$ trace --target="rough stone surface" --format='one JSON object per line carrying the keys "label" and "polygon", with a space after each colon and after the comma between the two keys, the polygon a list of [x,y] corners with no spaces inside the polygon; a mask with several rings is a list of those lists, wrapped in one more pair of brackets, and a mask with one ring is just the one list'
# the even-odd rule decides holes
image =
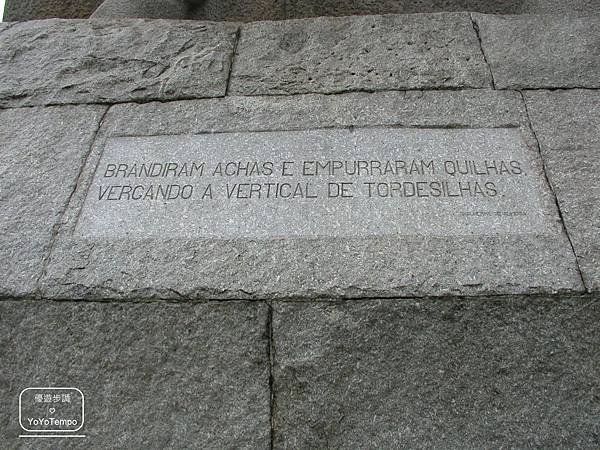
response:
{"label": "rough stone surface", "polygon": [[593,88],[600,88],[600,16],[583,17],[549,16],[518,16],[506,17],[476,14],[472,15],[478,26],[483,48],[494,78],[496,87],[500,89],[555,88],[572,88],[576,87]]}
{"label": "rough stone surface", "polygon": [[91,17],[95,19],[110,18],[143,18],[166,19],[187,19],[190,11],[188,4],[181,0],[136,0],[132,1],[114,0],[105,0],[94,12]]}
{"label": "rough stone surface", "polygon": [[78,18],[88,18],[93,11],[101,4],[103,0],[6,0],[4,15],[4,21],[22,21],[38,19],[56,18],[56,17],[73,19]]}
{"label": "rough stone surface", "polygon": [[[232,302],[227,304],[148,304],[130,305],[97,303],[91,304],[1,301],[0,307],[0,392],[6,401],[0,411],[0,440],[3,448],[56,448],[59,443],[61,448],[268,448],[270,443],[270,406],[267,305]],[[17,439],[22,432],[18,424],[18,397],[22,388],[43,386],[76,386],[85,396],[85,424],[81,432],[88,438],[63,440]]]}
{"label": "rough stone surface", "polygon": [[476,11],[490,13],[516,13],[522,1],[482,0],[436,0],[432,1],[414,0],[382,0],[353,1],[341,0],[288,0],[287,5],[288,17],[340,16],[345,15],[388,14],[423,13],[458,11]]}
{"label": "rough stone surface", "polygon": [[549,178],[557,197],[567,229],[573,243],[584,278],[589,289],[596,291],[600,291],[600,187],[598,183],[598,174],[600,170],[600,91],[578,90],[569,91],[542,91],[525,93],[534,129],[539,139]]}
{"label": "rough stone surface", "polygon": [[[546,187],[541,200],[549,229],[542,234],[525,234],[424,238],[416,236],[394,236],[365,238],[281,239],[175,239],[168,236],[153,238],[142,231],[128,240],[82,238],[73,233],[96,167],[107,139],[111,136],[136,136],[168,134],[192,134],[223,131],[246,131],[308,129],[316,127],[381,126],[424,127],[494,127],[521,126],[522,135],[532,152],[537,152],[519,93],[482,91],[422,92],[355,93],[333,96],[312,95],[288,97],[244,97],[142,105],[128,104],[111,107],[87,164],[84,178],[72,202],[43,283],[43,295],[61,298],[121,298],[134,300],[138,297],[193,298],[251,298],[403,296],[552,292],[582,289],[573,254],[557,216],[553,197]],[[185,215],[176,215],[175,220],[186,221]]]}
{"label": "rough stone surface", "polygon": [[491,82],[469,14],[448,14],[331,18],[250,24],[243,26],[232,73],[230,93],[246,95],[307,93],[312,92],[327,93],[363,90],[487,87]]}
{"label": "rough stone surface", "polygon": [[105,108],[101,106],[59,107],[6,110],[0,111],[0,147],[2,151],[2,160],[0,164],[0,250],[0,296],[25,296],[33,294],[53,237],[53,230],[75,187],[76,181]]}
{"label": "rough stone surface", "polygon": [[246,21],[269,20],[277,20],[286,18],[285,13],[287,0],[205,0],[200,7],[196,8],[193,12],[194,18],[208,20],[225,20]]}
{"label": "rough stone surface", "polygon": [[473,11],[492,14],[553,14],[586,15],[599,13],[596,0],[530,0],[431,0],[427,1],[417,0],[323,0],[191,0],[186,3],[196,3],[195,7],[187,8],[185,0],[104,0],[87,0],[83,1],[65,0],[7,0],[5,19],[19,21],[56,17],[69,18],[87,18],[102,3],[95,17],[142,17],[245,21],[290,19],[320,16],[336,16],[374,14],[395,14],[463,11]]}
{"label": "rough stone surface", "polygon": [[518,14],[527,13],[538,14],[542,13],[559,14],[593,14],[598,13],[598,5],[596,0],[572,0],[568,2],[561,0],[431,0],[424,1],[420,0],[353,0],[288,0],[286,4],[287,18],[310,17],[328,15],[383,14],[430,13],[434,12],[467,11],[494,14]]}
{"label": "rough stone surface", "polygon": [[275,304],[273,316],[274,360],[274,448],[597,448],[600,444],[600,427],[597,419],[600,412],[600,304],[597,299],[505,298],[501,299],[376,301],[309,304],[303,303]]}
{"label": "rough stone surface", "polygon": [[284,11],[283,0],[253,0],[249,1],[229,0],[197,0],[197,2],[181,0],[132,0],[125,2],[121,0],[107,0],[93,13],[92,18],[130,18],[134,17],[145,18],[159,18],[230,21],[280,20],[284,18]]}
{"label": "rough stone surface", "polygon": [[21,23],[1,34],[0,61],[0,76],[3,81],[0,87],[0,106],[12,106],[72,103],[117,102],[154,99],[167,100],[180,98],[221,96],[225,94],[228,75],[237,29],[237,25],[194,22],[176,22],[135,20],[121,21],[80,21],[51,20]]}

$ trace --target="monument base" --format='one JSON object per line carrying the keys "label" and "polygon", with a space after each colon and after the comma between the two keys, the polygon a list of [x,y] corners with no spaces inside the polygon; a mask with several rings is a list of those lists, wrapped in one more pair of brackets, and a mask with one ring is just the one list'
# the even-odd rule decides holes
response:
{"label": "monument base", "polygon": [[248,23],[129,19],[111,20],[50,20],[0,24],[0,145],[3,157],[0,167],[0,274],[0,393],[7,403],[0,411],[0,441],[8,448],[191,448],[598,447],[600,315],[600,191],[596,183],[600,160],[600,19],[596,16],[442,14],[335,17]]}

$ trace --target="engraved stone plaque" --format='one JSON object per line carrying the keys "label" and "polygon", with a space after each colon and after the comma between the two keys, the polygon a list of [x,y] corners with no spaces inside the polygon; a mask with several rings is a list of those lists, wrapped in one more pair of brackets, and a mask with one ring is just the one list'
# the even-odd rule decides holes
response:
{"label": "engraved stone plaque", "polygon": [[537,152],[526,146],[518,128],[460,129],[361,128],[139,137],[114,137],[107,140],[78,222],[76,234],[87,237],[263,238],[380,236],[384,235],[443,236],[547,233],[550,222],[544,201],[546,186],[540,170]]}

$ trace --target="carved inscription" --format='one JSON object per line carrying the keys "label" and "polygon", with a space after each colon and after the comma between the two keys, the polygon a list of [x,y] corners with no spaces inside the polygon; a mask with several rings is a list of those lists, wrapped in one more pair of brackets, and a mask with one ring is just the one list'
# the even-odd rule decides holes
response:
{"label": "carved inscription", "polygon": [[543,183],[535,153],[525,146],[518,129],[431,130],[368,128],[357,129],[232,133],[183,136],[127,137],[109,139],[90,188],[78,229],[82,234],[104,235],[104,229],[123,234],[223,237],[362,236],[389,234],[444,235],[542,232],[547,223],[542,200]]}

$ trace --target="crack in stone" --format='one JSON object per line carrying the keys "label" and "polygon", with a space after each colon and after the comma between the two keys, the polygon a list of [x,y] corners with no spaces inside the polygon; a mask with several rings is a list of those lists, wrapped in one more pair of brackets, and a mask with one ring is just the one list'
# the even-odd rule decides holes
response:
{"label": "crack in stone", "polygon": [[573,254],[575,258],[575,263],[578,274],[583,286],[586,291],[590,291],[591,288],[587,285],[579,264],[579,259],[565,221],[557,195],[549,177],[546,163],[541,151],[541,145],[535,129],[532,122],[527,102],[522,91],[517,91],[520,93],[529,127],[534,137],[541,161],[545,179],[553,196],[554,200],[563,229],[571,248]]}
{"label": "crack in stone", "polygon": [[53,225],[51,238],[46,253],[42,259],[42,268],[35,284],[35,294],[37,298],[42,298],[41,280],[46,276],[50,259],[55,247],[61,227],[63,226],[63,221],[76,192],[79,188],[88,159],[93,149],[96,137],[102,126],[110,108],[106,107],[100,118],[98,124],[89,141],[89,145],[82,159],[74,185],[66,201],[59,210],[57,219]]}
{"label": "crack in stone", "polygon": [[241,25],[237,29],[235,38],[232,52],[231,54],[229,71],[226,84],[225,92],[224,96],[228,96],[229,92],[233,69],[236,58],[237,50],[241,35]]}
{"label": "crack in stone", "polygon": [[488,61],[484,50],[479,27],[474,18],[472,13],[469,14],[472,26],[476,34],[479,44],[480,50],[486,65],[490,74],[492,87],[496,91],[496,85],[493,72],[491,67]]}

